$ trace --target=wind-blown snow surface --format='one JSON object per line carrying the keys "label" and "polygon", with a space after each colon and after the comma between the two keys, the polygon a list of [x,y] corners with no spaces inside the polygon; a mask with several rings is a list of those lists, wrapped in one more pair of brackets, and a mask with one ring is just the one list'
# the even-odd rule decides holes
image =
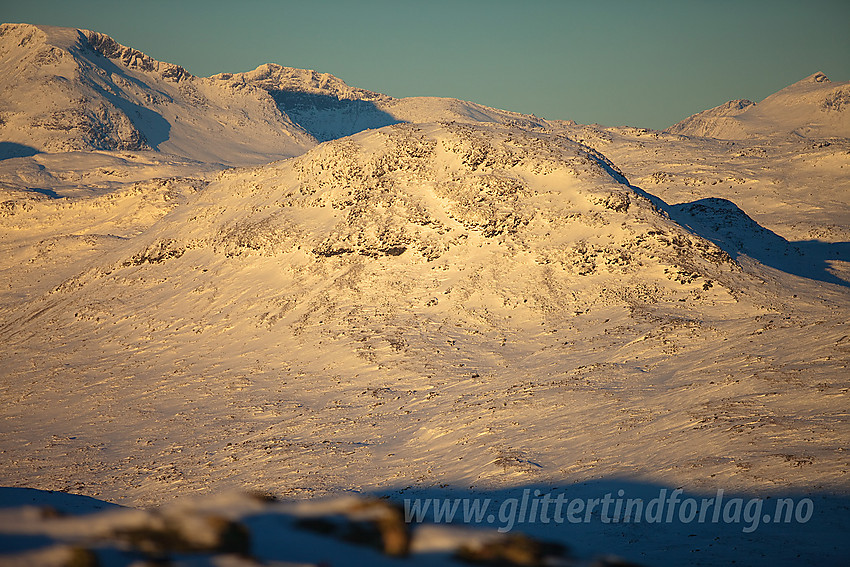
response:
{"label": "wind-blown snow surface", "polygon": [[[509,495],[525,487],[683,486],[692,494],[819,495],[819,515],[837,517],[845,501],[828,496],[847,493],[849,278],[848,132],[838,129],[821,138],[797,110],[781,120],[794,129],[735,141],[548,121],[448,99],[395,99],[348,86],[331,76],[269,65],[248,74],[179,79],[219,93],[244,93],[286,124],[298,144],[281,148],[260,135],[248,146],[196,145],[198,130],[169,119],[176,137],[146,146],[100,149],[75,126],[61,135],[26,129],[43,106],[4,113],[3,148],[11,157],[0,161],[0,347],[3,411],[0,474],[3,484],[75,492],[129,505],[150,506],[186,494],[255,489],[290,498],[354,491],[398,498],[409,495]],[[673,549],[661,530],[609,529],[599,525],[558,535],[566,541],[656,564],[770,556],[774,565],[798,561],[777,551],[770,531],[713,545],[713,527]],[[26,32],[38,50],[62,37],[78,63],[84,40],[112,48],[90,58],[87,78],[109,62],[155,89],[168,89],[160,62],[136,68],[144,56],[90,32],[4,26],[4,38]],[[843,550],[820,522],[780,536],[836,564]],[[112,140],[128,141],[118,119],[96,121]],[[206,124],[209,106],[184,101],[174,105]],[[244,124],[225,112],[222,129],[258,128],[251,113]],[[15,56],[27,60],[26,46],[16,44]]]}

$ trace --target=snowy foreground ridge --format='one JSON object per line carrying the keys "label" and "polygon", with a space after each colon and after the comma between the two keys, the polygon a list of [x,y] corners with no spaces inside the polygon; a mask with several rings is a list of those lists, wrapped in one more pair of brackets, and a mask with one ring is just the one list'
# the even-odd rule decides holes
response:
{"label": "snowy foreground ridge", "polygon": [[816,73],[759,102],[733,100],[660,131],[553,121],[445,98],[396,98],[350,86],[332,75],[268,64],[249,72],[199,78],[92,31],[5,23],[0,28],[0,487],[0,563],[115,565],[154,560],[190,564],[409,564],[578,565],[622,561],[650,565],[845,565],[848,559],[850,416],[850,86]]}

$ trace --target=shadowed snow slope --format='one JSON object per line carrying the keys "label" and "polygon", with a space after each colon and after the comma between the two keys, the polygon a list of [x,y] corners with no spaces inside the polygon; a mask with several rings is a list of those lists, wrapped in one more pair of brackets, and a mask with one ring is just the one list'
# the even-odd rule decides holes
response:
{"label": "shadowed snow slope", "polygon": [[668,128],[669,133],[727,139],[742,139],[760,136],[785,135],[791,134],[804,137],[850,137],[850,82],[833,83],[822,73],[816,73],[768,97],[758,104],[745,100],[731,101],[715,108],[696,114]]}
{"label": "shadowed snow slope", "polygon": [[135,150],[154,149],[202,161],[232,164],[258,163],[299,154],[315,144],[314,140],[279,110],[270,96],[264,90],[244,85],[226,85],[222,82],[194,77],[178,65],[157,61],[138,51],[121,45],[106,35],[91,31],[24,24],[1,24],[0,29],[0,75],[3,79],[0,100],[0,135],[6,141],[50,152],[74,150]]}

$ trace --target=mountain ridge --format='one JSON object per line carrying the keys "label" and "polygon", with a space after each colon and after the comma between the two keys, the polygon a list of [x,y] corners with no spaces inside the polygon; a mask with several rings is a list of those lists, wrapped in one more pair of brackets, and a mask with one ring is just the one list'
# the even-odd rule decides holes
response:
{"label": "mountain ridge", "polygon": [[351,86],[330,74],[267,63],[245,73],[220,73],[207,78],[196,77],[179,65],[158,61],[136,49],[121,44],[109,36],[95,31],[26,24],[1,24],[0,31],[0,75],[15,79],[4,86],[4,100],[0,102],[0,135],[5,141],[38,151],[111,150],[160,151],[206,162],[219,162],[225,165],[249,165],[299,155],[317,143],[400,122],[429,122],[441,120],[511,122],[543,127],[545,120],[454,99],[415,97],[401,99]]}
{"label": "mountain ridge", "polygon": [[250,71],[239,73],[224,72],[211,75],[210,79],[225,81],[238,81],[255,85],[270,91],[277,90],[288,90],[312,94],[333,95],[340,99],[351,100],[388,100],[392,98],[386,95],[368,90],[350,86],[340,79],[329,73],[322,73],[312,70],[287,67],[273,63],[265,63]]}
{"label": "mountain ridge", "polygon": [[[156,61],[137,50],[122,45],[106,35],[91,31],[24,24],[3,24],[0,28],[0,75],[15,79],[3,85],[3,98],[0,102],[0,136],[7,141],[31,147],[38,151],[113,150],[156,150],[202,161],[227,163],[258,163],[299,154],[315,144],[315,140],[283,114],[265,91],[247,85],[232,89],[215,81],[195,77],[178,65]],[[210,138],[218,141],[214,146],[208,143]]]}
{"label": "mountain ridge", "polygon": [[[159,61],[100,32],[26,24],[3,24],[0,74],[14,79],[5,86],[5,102],[0,104],[0,137],[34,151],[105,150],[157,150],[203,161],[233,165],[266,162],[300,154],[319,142],[401,122],[413,123],[443,121],[512,123],[524,128],[553,128],[557,122],[450,98],[428,97],[397,98],[349,85],[331,74],[267,63],[243,73],[222,72],[207,78],[195,77],[179,65]],[[742,139],[763,136],[850,137],[850,83],[833,83],[819,71],[755,103],[743,98],[697,113],[666,129],[668,133],[726,139]],[[222,141],[215,149],[199,150],[209,138]]]}
{"label": "mountain ridge", "polygon": [[667,128],[665,132],[675,134],[723,139],[751,139],[760,137],[795,136],[810,138],[850,137],[850,82],[833,83],[823,72],[817,72],[774,93],[757,103],[744,99],[730,101],[721,105],[695,114]]}

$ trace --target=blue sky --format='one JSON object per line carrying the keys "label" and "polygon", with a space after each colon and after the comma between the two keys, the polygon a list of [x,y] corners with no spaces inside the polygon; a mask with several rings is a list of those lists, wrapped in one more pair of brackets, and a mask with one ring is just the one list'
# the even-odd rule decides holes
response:
{"label": "blue sky", "polygon": [[78,1],[0,0],[0,20],[7,22],[25,22],[95,29],[161,60],[177,63],[201,77],[223,71],[245,71],[267,62],[333,73],[352,85],[396,96],[448,96],[554,119],[573,119],[579,122],[663,128],[691,114],[736,98],[748,98],[756,101],[816,71],[824,71],[834,82],[850,79],[850,0],[816,0],[568,1],[434,0],[418,2],[373,0],[250,1]]}

